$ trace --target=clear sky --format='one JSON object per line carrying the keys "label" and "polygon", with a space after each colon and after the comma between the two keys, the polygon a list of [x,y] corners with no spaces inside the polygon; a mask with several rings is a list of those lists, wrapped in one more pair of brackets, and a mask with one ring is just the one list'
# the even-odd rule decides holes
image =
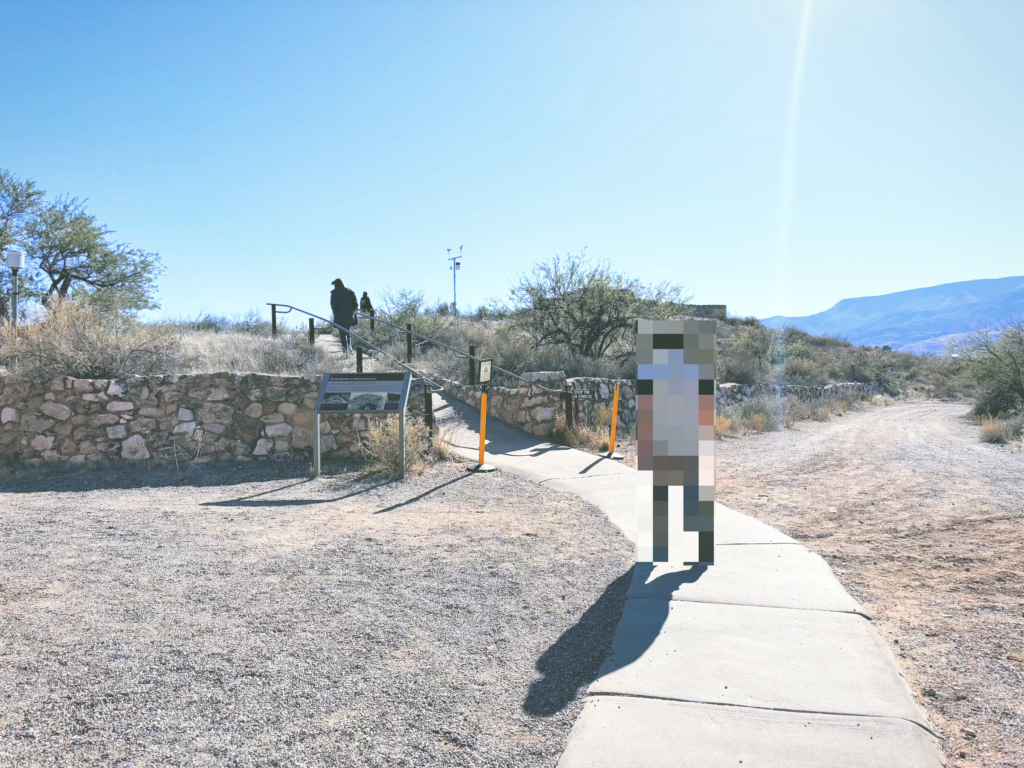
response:
{"label": "clear sky", "polygon": [[465,245],[458,304],[474,306],[507,292],[510,280],[537,260],[581,249],[647,281],[681,281],[700,303],[725,303],[739,315],[809,314],[844,299],[961,280],[1024,274],[1024,3],[1019,0],[675,0],[663,3],[531,2],[66,2],[3,0],[0,4],[0,165],[56,194],[89,197],[89,209],[124,241],[160,253],[166,267],[159,294],[167,314],[237,313],[275,301],[326,311],[330,281],[339,276],[359,292],[405,287],[451,299],[446,249]]}

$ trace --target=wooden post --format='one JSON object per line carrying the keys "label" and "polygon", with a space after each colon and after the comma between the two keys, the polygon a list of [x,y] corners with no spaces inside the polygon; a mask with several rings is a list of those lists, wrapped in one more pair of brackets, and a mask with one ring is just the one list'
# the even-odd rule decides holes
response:
{"label": "wooden post", "polygon": [[277,330],[276,305],[271,303],[271,326],[272,336],[276,336]]}
{"label": "wooden post", "polygon": [[411,323],[406,323],[407,332],[406,336],[407,346],[407,363],[411,363],[412,361],[413,348],[412,335],[411,331],[412,327]]}
{"label": "wooden post", "polygon": [[573,426],[573,400],[571,392],[567,388],[566,391],[562,393],[562,397],[564,406],[565,414],[566,428],[570,430]]}
{"label": "wooden post", "polygon": [[469,379],[468,383],[473,386],[476,382],[476,371],[477,361],[474,359],[476,350],[474,345],[469,345],[469,352],[470,356],[469,365]]}
{"label": "wooden post", "polygon": [[375,327],[375,321],[373,312],[371,310],[370,323],[370,330],[373,331]]}
{"label": "wooden post", "polygon": [[359,374],[363,372],[363,351],[362,347],[356,347],[356,370]]}
{"label": "wooden post", "polygon": [[314,319],[310,317],[308,321],[309,329],[309,342],[310,346],[315,345],[315,334]]}

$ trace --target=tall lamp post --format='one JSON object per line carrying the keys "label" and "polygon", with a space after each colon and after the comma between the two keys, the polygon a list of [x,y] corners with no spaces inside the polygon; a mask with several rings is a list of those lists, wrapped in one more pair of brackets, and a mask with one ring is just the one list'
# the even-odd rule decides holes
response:
{"label": "tall lamp post", "polygon": [[18,273],[25,265],[25,252],[17,249],[10,249],[3,252],[8,266],[11,270],[13,275],[12,280],[12,291],[11,316],[16,338],[18,319]]}

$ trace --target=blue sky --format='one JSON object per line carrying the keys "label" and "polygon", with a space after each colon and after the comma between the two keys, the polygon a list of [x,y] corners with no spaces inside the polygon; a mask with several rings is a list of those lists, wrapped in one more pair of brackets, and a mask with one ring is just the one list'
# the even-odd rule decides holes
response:
{"label": "blue sky", "polygon": [[0,122],[0,166],[34,180],[49,193],[89,197],[89,209],[124,241],[160,253],[166,267],[159,295],[166,314],[235,313],[276,301],[325,311],[331,280],[339,276],[360,292],[404,287],[451,299],[446,249],[465,245],[458,304],[474,306],[507,292],[510,280],[537,260],[581,249],[647,281],[681,281],[700,303],[725,303],[739,315],[808,315],[839,300],[961,280],[1024,274],[1024,2],[988,0],[704,0],[700,2],[462,3],[6,2],[0,23],[3,118]]}

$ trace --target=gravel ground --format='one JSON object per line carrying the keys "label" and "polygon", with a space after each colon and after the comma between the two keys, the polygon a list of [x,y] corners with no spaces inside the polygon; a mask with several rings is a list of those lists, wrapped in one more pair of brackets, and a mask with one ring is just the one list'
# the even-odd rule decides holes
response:
{"label": "gravel ground", "polygon": [[349,473],[305,481],[306,464],[200,466],[186,486],[166,469],[110,470],[3,480],[0,504],[0,765],[109,765],[552,766],[582,705],[577,696],[596,675],[620,618],[634,551],[596,508],[507,474],[467,475],[460,465],[441,465],[399,484]]}
{"label": "gravel ground", "polygon": [[721,440],[718,445],[718,500],[740,511],[751,514],[806,543],[828,559],[837,576],[873,617],[881,634],[887,639],[917,697],[945,736],[946,755],[952,766],[1024,766],[1024,457],[1019,446],[995,446],[978,442],[978,428],[966,421],[966,404],[920,401],[868,406],[823,423],[803,422],[791,430]]}

